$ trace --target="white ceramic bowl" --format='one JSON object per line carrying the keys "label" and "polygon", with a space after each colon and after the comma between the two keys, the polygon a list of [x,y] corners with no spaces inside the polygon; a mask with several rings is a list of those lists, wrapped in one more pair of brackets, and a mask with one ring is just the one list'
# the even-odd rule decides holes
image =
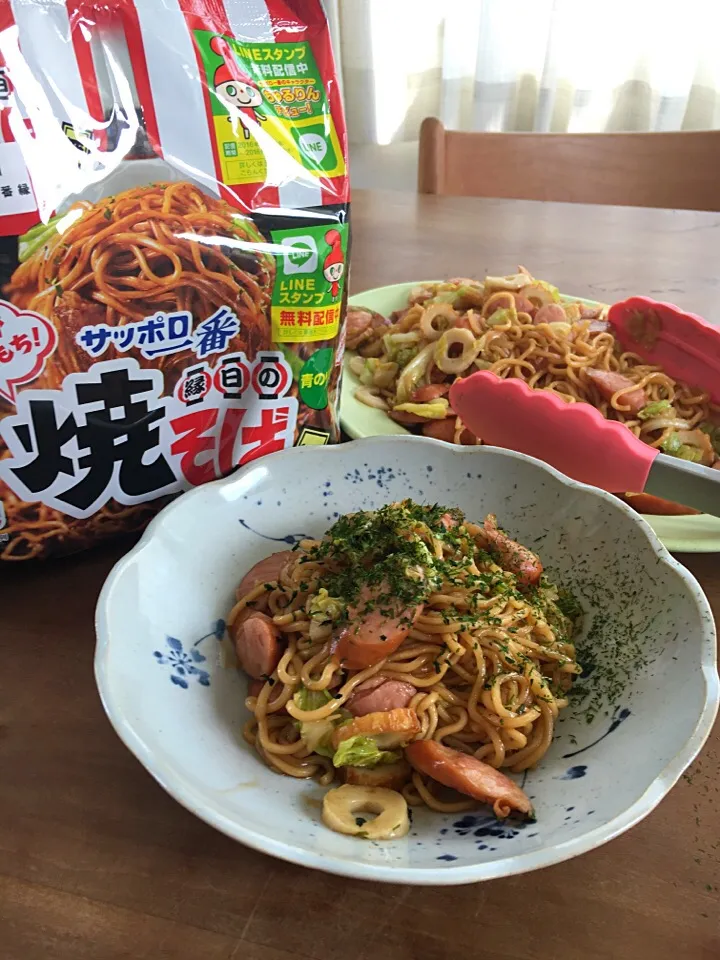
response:
{"label": "white ceramic bowl", "polygon": [[[104,706],[118,734],[163,787],[189,810],[232,837],[269,854],[307,866],[355,877],[416,884],[463,883],[518,873],[558,862],[601,845],[638,822],[663,798],[700,749],[710,731],[718,704],[714,623],[709,607],[694,578],[666,552],[643,519],[613,497],[569,480],[537,461],[492,447],[460,448],[429,440],[397,437],[371,439],[341,446],[290,450],[259,460],[229,478],[192,490],[167,507],[153,522],[139,544],[113,570],[102,592],[97,611],[96,677]],[[484,811],[465,816],[416,811],[410,836],[394,842],[373,843],[332,833],[320,822],[321,787],[271,773],[241,738],[247,680],[219,664],[220,639],[237,581],[255,561],[305,535],[319,535],[341,514],[407,497],[458,506],[476,520],[492,510],[515,538],[538,550],[550,576],[577,589],[588,611],[589,636],[582,641],[599,664],[585,681],[598,708],[594,721],[587,723],[587,700],[567,710],[550,752],[524,782],[537,810],[537,823],[496,822]]]}

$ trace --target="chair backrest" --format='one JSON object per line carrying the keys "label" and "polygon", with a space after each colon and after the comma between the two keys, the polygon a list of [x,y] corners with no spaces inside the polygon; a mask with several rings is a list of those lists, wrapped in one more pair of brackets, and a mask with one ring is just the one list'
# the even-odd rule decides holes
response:
{"label": "chair backrest", "polygon": [[426,117],[421,126],[418,183],[420,193],[527,199],[720,211],[720,130],[693,132],[581,134],[479,133],[446,131],[439,119]]}

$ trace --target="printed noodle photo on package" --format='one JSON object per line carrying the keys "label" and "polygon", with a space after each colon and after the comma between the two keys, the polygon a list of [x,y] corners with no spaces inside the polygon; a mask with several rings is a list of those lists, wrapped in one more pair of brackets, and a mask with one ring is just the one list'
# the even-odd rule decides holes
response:
{"label": "printed noodle photo on package", "polygon": [[338,442],[338,384],[342,363],[349,237],[346,131],[327,21],[319,0],[110,0],[92,4],[76,0],[0,0],[0,560],[19,561],[80,550],[109,535],[138,530],[174,495],[282,448]]}

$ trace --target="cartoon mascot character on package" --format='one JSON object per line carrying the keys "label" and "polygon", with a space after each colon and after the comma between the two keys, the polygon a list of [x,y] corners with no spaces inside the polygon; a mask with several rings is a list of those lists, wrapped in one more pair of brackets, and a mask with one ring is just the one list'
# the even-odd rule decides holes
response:
{"label": "cartoon mascot character on package", "polygon": [[259,108],[263,103],[263,97],[252,78],[239,65],[227,40],[220,36],[214,36],[210,43],[211,49],[224,60],[223,64],[217,68],[213,80],[214,89],[217,96],[228,108],[232,118],[238,118],[242,127],[244,138],[249,139],[252,131],[245,120],[264,122],[268,119]]}

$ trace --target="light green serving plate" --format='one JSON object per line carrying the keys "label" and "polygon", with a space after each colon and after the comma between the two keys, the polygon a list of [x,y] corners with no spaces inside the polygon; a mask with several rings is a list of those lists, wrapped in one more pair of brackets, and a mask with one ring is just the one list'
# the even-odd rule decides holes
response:
{"label": "light green serving plate", "polygon": [[[646,515],[645,518],[668,549],[674,552],[692,552],[699,553],[720,552],[720,519],[707,515],[675,516],[656,516]],[[355,392],[360,383],[350,369],[349,362],[353,354],[349,350],[345,358],[341,397],[340,417],[343,429],[353,439],[382,435],[397,435],[409,433],[406,429],[389,418],[384,411],[369,407],[355,399]],[[364,306],[385,315],[406,305],[409,291],[423,281],[415,281],[372,289],[351,297],[349,303],[353,305]],[[582,301],[594,305],[595,301]],[[583,299],[573,297],[568,299],[578,300]]]}

